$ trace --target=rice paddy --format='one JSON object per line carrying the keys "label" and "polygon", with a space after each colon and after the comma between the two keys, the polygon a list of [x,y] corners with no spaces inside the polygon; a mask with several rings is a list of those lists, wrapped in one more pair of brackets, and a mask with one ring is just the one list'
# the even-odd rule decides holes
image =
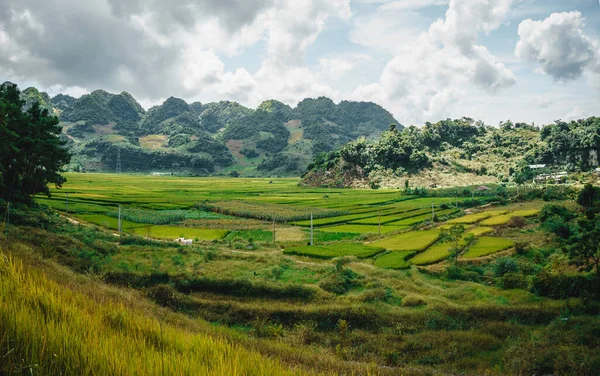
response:
{"label": "rice paddy", "polygon": [[508,239],[493,237],[481,237],[474,245],[470,247],[466,253],[461,257],[464,259],[468,259],[486,256],[511,248],[514,244],[514,242]]}
{"label": "rice paddy", "polygon": [[471,214],[458,218],[448,221],[449,224],[474,224],[483,220],[490,217],[492,215],[491,214],[487,212],[483,212],[481,213]]}
{"label": "rice paddy", "polygon": [[440,235],[440,231],[437,229],[432,230],[422,231],[415,231],[393,236],[389,238],[372,242],[367,245],[377,247],[381,247],[391,251],[409,251],[414,252],[421,251],[437,241]]}
{"label": "rice paddy", "polygon": [[374,262],[375,266],[385,269],[406,269],[410,267],[411,263],[405,260],[409,257],[415,253],[412,251],[403,251],[399,252],[391,252],[381,256],[377,258]]}
{"label": "rice paddy", "polygon": [[430,247],[423,252],[418,254],[414,257],[410,259],[410,263],[416,265],[422,266],[436,263],[442,261],[446,259],[450,256],[450,248],[451,246],[447,243],[439,243]]}
{"label": "rice paddy", "polygon": [[[118,206],[122,207],[122,232],[165,241],[183,237],[199,242],[218,241],[233,241],[273,243],[273,221],[277,222],[275,239],[277,243],[287,244],[285,254],[325,258],[348,256],[370,258],[384,250],[396,252],[419,252],[412,262],[421,264],[443,259],[440,245],[433,245],[439,238],[439,227],[423,231],[415,230],[407,232],[412,227],[432,223],[433,212],[439,220],[459,213],[458,204],[471,201],[469,197],[438,197],[428,198],[408,196],[399,191],[369,191],[297,187],[295,179],[261,179],[191,178],[160,176],[133,176],[102,174],[67,174],[68,182],[62,190],[53,190],[53,198],[39,198],[40,202],[79,220],[95,224],[115,231],[118,226]],[[458,223],[482,225],[467,230],[467,234],[481,236],[494,231],[484,220],[504,221],[510,215],[535,215],[537,211],[526,207],[515,211],[494,209],[453,219],[442,226]],[[375,265],[398,265],[402,267],[411,262],[404,259],[400,262],[397,256],[386,255],[383,259],[377,258]],[[313,220],[315,247],[302,246],[307,242],[311,213]],[[383,238],[362,245],[357,238],[378,236]]]}
{"label": "rice paddy", "polygon": [[[370,234],[378,234],[379,230],[378,226],[374,225],[364,225],[346,224],[348,225],[343,225],[328,227],[323,227],[318,229],[318,231],[325,232],[338,232],[347,233]],[[382,225],[380,229],[381,234],[386,234],[392,232],[405,230],[410,227],[406,226],[392,226]]]}
{"label": "rice paddy", "polygon": [[360,258],[369,258],[383,251],[383,248],[374,247],[370,247],[360,244],[337,244],[334,246],[299,246],[284,250],[284,254],[293,255],[304,256],[324,259],[328,259],[345,256],[354,256]]}

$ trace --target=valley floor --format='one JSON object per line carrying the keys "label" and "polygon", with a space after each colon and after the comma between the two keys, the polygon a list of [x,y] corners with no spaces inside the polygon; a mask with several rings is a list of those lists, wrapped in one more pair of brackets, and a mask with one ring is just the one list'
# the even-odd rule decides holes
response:
{"label": "valley floor", "polygon": [[[296,187],[296,180],[155,178],[81,174],[68,176],[70,182],[50,200],[38,200],[52,209],[16,207],[7,237],[1,237],[0,286],[0,354],[5,354],[0,373],[62,374],[340,374],[467,375],[540,374],[593,375],[600,367],[599,302],[576,296],[554,299],[535,293],[542,269],[569,276],[577,271],[562,262],[551,239],[540,231],[536,215],[545,202],[535,199],[471,208],[473,197],[452,197],[446,192],[437,197],[408,197],[399,191],[331,190]],[[437,239],[440,231],[454,224],[463,224],[476,239],[473,247],[460,256],[456,264],[447,262],[446,247]],[[128,207],[124,234],[116,236],[114,210],[119,204]],[[192,230],[193,245],[181,246],[171,240]],[[318,216],[313,220],[315,248],[305,246],[311,235],[306,213]],[[433,205],[439,221],[431,224],[427,206]],[[498,198],[480,195],[478,205]],[[69,209],[63,206],[69,192]]]}

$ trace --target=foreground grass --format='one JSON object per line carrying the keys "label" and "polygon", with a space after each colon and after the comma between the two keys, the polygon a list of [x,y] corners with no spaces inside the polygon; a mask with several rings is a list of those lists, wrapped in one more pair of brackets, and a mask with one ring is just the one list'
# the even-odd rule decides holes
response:
{"label": "foreground grass", "polygon": [[188,375],[297,375],[303,372],[288,370],[277,362],[222,339],[183,330],[171,324],[167,324],[131,307],[127,308],[108,299],[102,303],[50,280],[41,273],[24,269],[20,261],[0,255],[0,352],[3,356],[0,365],[0,374],[79,375],[163,375],[167,374]]}

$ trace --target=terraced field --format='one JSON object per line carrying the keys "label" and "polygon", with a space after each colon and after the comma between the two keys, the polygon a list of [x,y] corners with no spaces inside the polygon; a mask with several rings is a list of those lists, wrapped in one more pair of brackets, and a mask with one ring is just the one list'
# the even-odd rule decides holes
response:
{"label": "terraced field", "polygon": [[333,246],[304,246],[294,247],[284,250],[284,254],[292,255],[305,256],[324,259],[329,259],[344,256],[354,256],[360,258],[366,258],[371,257],[383,251],[383,248],[371,247],[360,244],[340,244]]}
{"label": "terraced field", "polygon": [[514,242],[508,239],[499,238],[493,237],[482,237],[461,257],[465,259],[468,259],[486,256],[495,253],[511,248],[514,244]]}
{"label": "terraced field", "polygon": [[374,260],[374,265],[384,269],[406,269],[410,267],[411,263],[405,260],[415,253],[412,251],[403,251],[401,252],[391,252],[381,256]]}
{"label": "terraced field", "polygon": [[[279,244],[286,244],[284,254],[328,259],[343,256],[354,256],[384,268],[404,268],[410,265],[425,265],[441,261],[448,256],[447,245],[437,243],[441,227],[459,223],[473,225],[467,233],[481,238],[463,258],[481,257],[512,246],[506,239],[482,236],[495,231],[492,226],[502,225],[515,216],[527,217],[537,214],[537,209],[527,207],[509,210],[495,208],[463,216],[457,205],[470,202],[470,197],[438,197],[428,198],[408,196],[399,191],[368,191],[297,187],[295,179],[273,179],[188,178],[157,176],[129,176],[105,174],[68,174],[69,183],[61,190],[53,190],[53,198],[40,198],[40,202],[79,220],[116,230],[118,207],[122,207],[122,232],[168,241],[180,237],[191,238],[197,241],[252,242],[273,242],[272,221],[276,222],[276,239]],[[413,226],[432,225],[432,207],[438,220],[453,216],[459,217],[425,230],[410,230]],[[315,247],[307,246],[311,213],[313,217]]]}
{"label": "terraced field", "polygon": [[435,230],[421,231],[414,231],[398,235],[385,239],[376,241],[368,244],[369,246],[378,247],[382,247],[391,251],[407,251],[414,252],[421,251],[437,241],[440,235],[440,230],[434,229]]}

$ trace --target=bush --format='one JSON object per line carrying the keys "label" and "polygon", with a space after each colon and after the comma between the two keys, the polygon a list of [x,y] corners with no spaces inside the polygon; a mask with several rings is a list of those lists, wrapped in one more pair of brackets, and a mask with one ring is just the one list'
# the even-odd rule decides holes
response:
{"label": "bush", "polygon": [[522,228],[524,227],[526,223],[524,218],[519,216],[514,216],[508,221],[507,226],[513,228]]}
{"label": "bush", "polygon": [[503,275],[500,279],[500,286],[504,289],[518,289],[516,288],[527,289],[528,287],[528,283],[526,277],[521,273],[514,272],[510,272]]}
{"label": "bush", "polygon": [[575,234],[577,230],[575,226],[568,222],[563,218],[557,215],[554,215],[548,219],[542,224],[542,228],[547,232],[550,232],[563,239],[567,239],[571,236]]}
{"label": "bush", "polygon": [[551,218],[551,217],[558,216],[562,218],[566,221],[568,221],[574,218],[574,214],[570,212],[567,208],[561,205],[552,204],[548,204],[543,207],[539,215],[540,222],[544,222]]}
{"label": "bush", "polygon": [[462,279],[464,273],[463,269],[456,265],[451,265],[446,269],[445,274],[446,278],[451,279]]}
{"label": "bush", "polygon": [[518,255],[524,255],[527,251],[529,248],[529,243],[525,242],[516,242],[514,246],[515,250]]}
{"label": "bush", "polygon": [[518,266],[517,262],[514,258],[510,257],[502,257],[497,259],[496,259],[492,265],[493,272],[495,277],[501,277],[508,273],[513,273],[518,271]]}
{"label": "bush", "polygon": [[[323,289],[329,292],[339,295],[343,294],[350,290],[351,288],[361,286],[362,284],[362,277],[357,274],[349,268],[338,267],[336,264],[336,271],[322,281],[319,286]],[[345,260],[343,258],[339,260]]]}
{"label": "bush", "polygon": [[157,304],[174,309],[179,308],[180,304],[180,300],[178,297],[178,293],[171,285],[165,284],[159,284],[149,288],[146,293],[149,298],[157,303]]}
{"label": "bush", "polygon": [[532,281],[531,290],[535,294],[556,299],[563,299],[569,297],[598,297],[600,289],[599,281],[587,276],[581,275],[575,275],[555,274],[544,270],[534,277]]}
{"label": "bush", "polygon": [[413,295],[408,295],[402,299],[402,306],[407,307],[415,307],[422,306],[426,304],[426,302],[422,299]]}

